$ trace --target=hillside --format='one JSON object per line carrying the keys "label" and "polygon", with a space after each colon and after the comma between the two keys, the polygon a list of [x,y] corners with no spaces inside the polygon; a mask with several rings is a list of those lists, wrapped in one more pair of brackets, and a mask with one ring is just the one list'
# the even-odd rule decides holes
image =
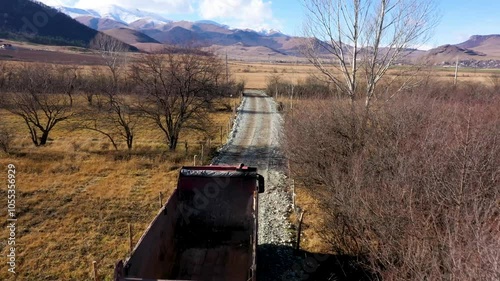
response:
{"label": "hillside", "polygon": [[464,67],[485,68],[500,68],[500,35],[475,35],[465,42],[455,45],[444,45],[427,51],[422,58],[435,65],[454,65],[458,61],[459,65]]}
{"label": "hillside", "polygon": [[231,57],[240,58],[245,56],[245,52],[249,57],[255,57],[255,54],[264,54],[267,61],[268,55],[277,59],[283,56],[295,56],[300,55],[300,49],[304,43],[304,38],[288,36],[277,32],[267,34],[249,30],[231,29],[227,26],[208,21],[192,22],[184,21],[156,24],[143,20],[128,25],[164,44],[187,45],[196,45],[204,47],[214,47],[218,48],[225,47]]}
{"label": "hillside", "polygon": [[455,45],[459,47],[471,49],[475,51],[480,52],[493,57],[500,58],[500,35],[496,34],[491,35],[476,35],[472,36],[466,41],[462,43]]}
{"label": "hillside", "polygon": [[445,60],[456,59],[456,57],[460,57],[464,58],[467,57],[471,57],[486,56],[486,54],[470,49],[460,47],[457,45],[445,45],[432,49],[427,52],[427,56],[432,57],[439,60]]}
{"label": "hillside", "polygon": [[[143,50],[157,49],[156,42],[145,42],[144,38],[149,37],[163,44],[186,45],[195,45],[205,47],[228,47],[232,46],[231,50],[239,50],[234,54],[238,56],[244,55],[244,50],[248,50],[248,55],[253,57],[257,53],[264,52],[266,56],[275,56],[275,57],[300,55],[299,50],[303,43],[303,38],[288,36],[276,31],[259,32],[251,30],[232,29],[228,26],[206,20],[193,22],[181,21],[174,22],[166,19],[160,15],[135,9],[128,9],[114,5],[112,5],[96,9],[82,9],[66,7],[55,7],[62,12],[66,13],[88,27],[99,31],[103,31]],[[123,28],[132,29],[146,35],[142,36],[136,33],[132,36],[129,34],[125,36],[116,35],[117,31]],[[116,30],[111,33],[107,30]]]}
{"label": "hillside", "polygon": [[[92,40],[100,32],[75,20],[63,13],[59,12],[55,9],[35,1],[25,0],[2,0],[0,3],[0,9],[4,14],[4,21],[0,21],[0,37],[14,40],[25,41],[46,45],[59,45],[87,47]],[[129,51],[137,51],[137,47],[129,46]]]}
{"label": "hillside", "polygon": [[103,32],[121,41],[129,44],[138,43],[161,43],[154,39],[140,32],[127,28],[118,28],[114,29],[110,29]]}
{"label": "hillside", "polygon": [[111,19],[105,18],[99,18],[91,16],[80,16],[75,18],[78,22],[95,30],[102,31],[112,29],[121,28],[125,28],[129,25]]}
{"label": "hillside", "polygon": [[54,9],[39,3],[26,0],[2,0],[0,3],[0,9],[5,16],[5,20],[0,22],[0,30],[4,36],[17,39],[24,39],[32,42],[59,45],[67,45],[86,46],[99,32],[79,23],[68,16]]}
{"label": "hillside", "polygon": [[[276,31],[260,31],[236,29],[211,21],[171,21],[158,14],[142,11],[138,9],[128,9],[115,5],[109,5],[94,9],[82,9],[66,7],[55,7],[60,11],[68,14],[64,15],[49,7],[25,0],[5,0],[0,3],[0,9],[7,11],[6,21],[0,24],[0,31],[4,37],[18,39],[26,38],[32,42],[85,46],[100,30],[133,46],[145,51],[159,50],[163,44],[196,46],[210,48],[215,48],[229,54],[233,58],[260,58],[260,60],[295,60],[299,57],[303,57],[301,50],[304,46],[306,38],[286,35]],[[500,62],[500,35],[475,35],[465,42],[454,45],[444,45],[428,51],[410,51],[406,57],[398,63],[405,63],[424,60],[437,65],[454,63],[458,58],[465,66],[496,67]],[[35,13],[40,11],[47,15],[47,22],[38,28],[32,24],[27,25],[22,19],[26,18],[31,19]],[[77,21],[72,20],[70,16],[74,17]]]}

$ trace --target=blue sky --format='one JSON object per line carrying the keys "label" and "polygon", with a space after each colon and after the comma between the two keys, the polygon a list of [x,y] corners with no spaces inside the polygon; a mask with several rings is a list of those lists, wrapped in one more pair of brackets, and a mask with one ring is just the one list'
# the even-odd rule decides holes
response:
{"label": "blue sky", "polygon": [[[137,8],[161,14],[167,18],[174,20],[188,20],[192,21],[204,19],[213,20],[236,28],[267,29],[279,30],[286,34],[300,36],[304,17],[304,11],[300,0],[171,0],[38,0],[49,5],[63,5],[72,7],[93,8],[102,5],[114,4],[130,8]],[[426,48],[436,47],[444,44],[455,44],[465,41],[472,35],[500,34],[500,0],[436,0],[441,16],[441,21],[435,30],[434,35],[425,45]]]}
{"label": "blue sky", "polygon": [[435,30],[435,36],[429,43],[435,43],[439,45],[447,43],[459,43],[465,41],[472,35],[500,34],[500,0],[441,0],[440,7],[442,18],[440,23]]}

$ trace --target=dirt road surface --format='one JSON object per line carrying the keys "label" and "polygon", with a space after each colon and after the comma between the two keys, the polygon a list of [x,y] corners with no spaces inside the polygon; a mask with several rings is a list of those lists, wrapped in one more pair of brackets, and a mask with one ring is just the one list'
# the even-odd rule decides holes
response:
{"label": "dirt road surface", "polygon": [[280,146],[283,120],[277,109],[276,103],[262,91],[246,91],[241,105],[238,109],[238,115],[233,129],[233,133],[228,143],[220,152],[219,157],[214,160],[214,164],[221,164],[236,165],[243,163],[248,166],[255,166],[266,179],[266,191],[259,195],[259,216],[258,221],[259,225],[258,242],[258,280],[290,280],[289,276],[285,274],[295,262],[292,249],[293,233],[288,217],[292,209],[292,199],[291,194],[286,183],[285,162]]}

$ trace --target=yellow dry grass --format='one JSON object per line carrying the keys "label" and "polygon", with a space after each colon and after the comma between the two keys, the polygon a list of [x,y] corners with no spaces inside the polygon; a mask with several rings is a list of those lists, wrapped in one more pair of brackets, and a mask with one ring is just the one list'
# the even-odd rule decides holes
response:
{"label": "yellow dry grass", "polygon": [[[320,202],[310,194],[310,192],[301,185],[296,182],[295,185],[296,201],[296,205],[300,207],[304,211],[301,233],[301,237],[300,248],[305,251],[313,253],[335,254],[330,251],[331,247],[320,234],[324,231],[324,224],[325,226],[324,218],[326,214],[319,204]],[[296,214],[292,214],[291,221],[296,225],[298,219]]]}
{"label": "yellow dry grass", "polygon": [[252,89],[265,89],[269,77],[273,75],[278,75],[287,80],[292,81],[295,83],[308,77],[311,73],[315,73],[318,71],[312,65],[285,63],[276,64],[268,63],[258,63],[236,62],[231,62],[229,65],[231,72],[237,80],[242,80],[246,82],[246,87]]}
{"label": "yellow dry grass", "polygon": [[[181,136],[181,143],[175,152],[168,152],[161,132],[152,125],[142,124],[136,134],[135,147],[130,158],[124,157],[128,153],[115,151],[106,138],[91,131],[71,131],[68,125],[63,123],[55,127],[50,137],[52,141],[45,147],[33,147],[23,120],[6,111],[0,111],[0,120],[14,135],[11,154],[0,154],[1,180],[5,182],[7,175],[7,164],[15,164],[17,172],[17,197],[16,262],[17,280],[92,280],[91,269],[92,261],[97,261],[100,280],[111,280],[115,262],[126,257],[129,252],[128,239],[128,224],[132,225],[134,232],[133,239],[136,243],[159,209],[159,192],[164,193],[164,203],[175,187],[179,168],[183,165],[191,165],[194,154],[200,154],[198,142],[207,136],[199,132],[187,131]],[[227,134],[227,123],[232,113],[221,109],[226,107],[220,103],[210,115],[212,122],[209,131],[216,132],[210,135],[213,145],[220,145],[220,127]],[[3,257],[7,256],[6,199],[0,211],[0,217],[4,218],[0,232],[0,252]],[[13,276],[7,271],[8,265],[4,261],[0,265],[0,280],[14,280]],[[237,103],[237,99],[225,99],[224,103],[233,105]],[[187,139],[190,150],[185,154],[184,143]]]}
{"label": "yellow dry grass", "polygon": [[[166,198],[174,190],[179,166],[192,163],[193,154],[200,154],[200,146],[196,143],[207,136],[193,131],[183,133],[177,152],[168,152],[161,132],[151,125],[146,124],[139,126],[132,156],[128,161],[123,153],[116,153],[108,141],[101,135],[88,131],[71,132],[65,124],[58,125],[51,134],[52,142],[45,147],[35,148],[30,141],[23,120],[5,111],[0,111],[0,120],[15,136],[11,155],[0,154],[1,179],[6,179],[6,166],[13,163],[17,169],[17,204],[18,226],[16,230],[18,280],[91,280],[91,262],[98,261],[100,280],[110,280],[115,262],[126,257],[128,253],[128,223],[133,226],[135,243],[158,211],[158,193],[163,192]],[[279,74],[285,79],[296,82],[317,71],[309,65],[230,62],[230,68],[236,79],[245,79],[247,88],[265,88],[269,76]],[[297,187],[297,204],[307,211],[304,221],[302,248],[312,252],[324,252],[328,247],[320,236],[322,211],[312,196],[304,189]],[[220,127],[227,134],[227,123],[232,112],[213,112],[210,138],[213,144],[220,144]],[[458,81],[470,80],[487,82],[492,74],[500,74],[496,71],[465,70],[460,72]],[[0,254],[5,257],[7,253],[6,238],[8,234],[5,218],[0,233]],[[433,75],[447,81],[453,81],[452,72],[448,69],[437,69]],[[0,263],[0,280],[8,280],[13,277],[7,272],[7,263]],[[5,205],[0,210],[0,217],[7,218]],[[183,143],[187,139],[190,150],[185,154]],[[236,104],[236,99],[225,103]]]}
{"label": "yellow dry grass", "polygon": [[[278,75],[284,80],[294,83],[304,80],[311,75],[317,75],[321,77],[320,73],[313,65],[301,63],[253,63],[232,61],[229,65],[231,72],[236,79],[246,81],[246,88],[257,89],[265,89],[270,76],[274,75]],[[500,76],[500,69],[488,69],[460,68],[458,74],[458,82],[470,82],[491,83],[491,76]],[[420,72],[418,75],[425,76],[429,76],[438,80],[452,83],[454,78],[454,68],[432,67]],[[389,71],[389,76],[405,68],[403,67],[396,67]]]}

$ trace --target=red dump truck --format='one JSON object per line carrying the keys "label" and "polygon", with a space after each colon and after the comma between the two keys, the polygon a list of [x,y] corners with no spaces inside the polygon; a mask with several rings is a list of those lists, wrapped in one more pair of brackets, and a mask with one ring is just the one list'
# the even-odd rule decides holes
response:
{"label": "red dump truck", "polygon": [[207,166],[183,167],[180,172],[177,188],[144,233],[127,260],[116,265],[114,281],[162,280],[239,281],[256,280],[256,257],[258,217],[258,193],[264,192],[264,178],[257,173],[257,169],[240,165],[239,167],[229,166]]}

